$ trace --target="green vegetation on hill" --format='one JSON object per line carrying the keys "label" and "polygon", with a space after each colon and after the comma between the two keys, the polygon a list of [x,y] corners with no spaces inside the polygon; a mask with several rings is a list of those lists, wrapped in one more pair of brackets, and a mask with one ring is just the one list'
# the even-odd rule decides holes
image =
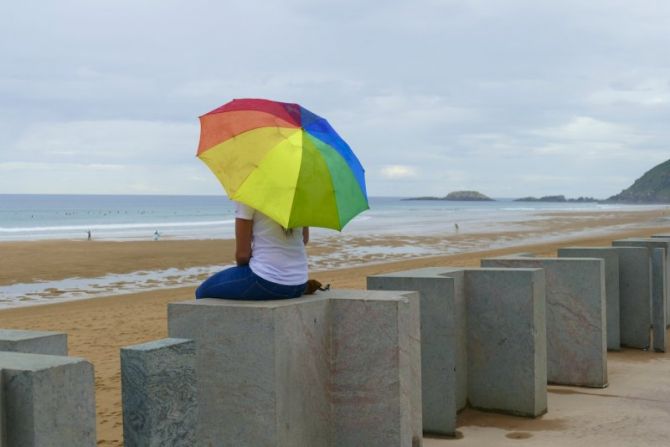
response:
{"label": "green vegetation on hill", "polygon": [[612,202],[643,203],[670,203],[670,160],[667,160],[648,171],[641,177],[635,181],[633,185],[614,196],[610,197],[607,201]]}
{"label": "green vegetation on hill", "polygon": [[460,201],[492,201],[493,199],[477,191],[455,191],[450,193],[443,199],[447,200]]}
{"label": "green vegetation on hill", "polygon": [[577,202],[581,203],[592,202],[598,202],[598,200],[592,197],[585,197],[581,196],[577,199],[571,198],[567,198],[563,195],[557,195],[553,196],[544,196],[539,198],[533,197],[525,197],[514,200],[520,202],[555,202],[559,203],[568,202]]}
{"label": "green vegetation on hill", "polygon": [[407,198],[402,200],[435,200],[458,201],[491,201],[495,200],[477,191],[455,191],[451,192],[444,197],[425,196],[419,197]]}

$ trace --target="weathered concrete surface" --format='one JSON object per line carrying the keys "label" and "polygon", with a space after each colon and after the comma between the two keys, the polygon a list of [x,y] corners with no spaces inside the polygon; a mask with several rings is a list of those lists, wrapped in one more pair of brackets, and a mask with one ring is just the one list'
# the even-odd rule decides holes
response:
{"label": "weathered concrete surface", "polygon": [[4,389],[3,380],[3,372],[0,367],[0,447],[6,447],[6,439],[4,425],[5,425],[4,420],[5,422],[4,411],[4,396],[3,387]]}
{"label": "weathered concrete surface", "polygon": [[666,328],[670,326],[670,286],[667,282],[670,278],[670,235],[654,235],[653,238],[656,239],[660,239],[667,244],[665,248],[665,286],[666,290],[665,295],[665,311]]}
{"label": "weathered concrete surface", "polygon": [[421,421],[419,299],[416,293],[353,291],[336,290],[311,297],[279,301],[250,302],[207,299],[168,304],[169,335],[196,341],[196,366],[199,410],[198,445],[311,446],[354,445],[385,446],[389,445],[410,446],[421,442]]}
{"label": "weathered concrete surface", "polygon": [[458,441],[424,437],[424,447],[472,447],[495,446],[508,447],[521,446],[544,447],[633,447],[653,447],[666,446],[670,437],[670,425],[667,418],[670,413],[670,353],[656,353],[624,348],[620,352],[608,352],[608,366],[610,374],[610,385],[604,389],[583,389],[560,386],[549,386],[548,399],[549,412],[539,419],[521,418],[467,409],[459,415],[458,431],[463,436]]}
{"label": "weathered concrete surface", "polygon": [[67,344],[67,334],[58,332],[38,331],[31,331],[11,329],[0,329],[0,351],[4,351],[28,353],[66,356],[68,351]]}
{"label": "weathered concrete surface", "polygon": [[[67,335],[63,333],[40,331],[30,331],[11,329],[0,329],[0,351],[9,352],[58,355],[64,356],[67,355]],[[4,428],[4,418],[3,413],[4,409],[3,402],[2,370],[0,368],[0,447],[4,447],[6,434]]]}
{"label": "weathered concrete surface", "polygon": [[652,316],[653,338],[653,347],[656,352],[665,352],[667,349],[666,332],[666,314],[665,309],[667,293],[666,260],[666,251],[662,248],[652,248]]}
{"label": "weathered concrete surface", "polygon": [[502,257],[485,259],[481,261],[483,267],[532,268],[544,268],[546,276],[547,375],[549,383],[593,387],[607,387],[606,331],[604,263],[602,259],[568,258],[548,258]]}
{"label": "weathered concrete surface", "polygon": [[620,285],[621,345],[634,348],[645,349],[649,348],[650,344],[651,310],[651,264],[649,251],[648,247],[614,246],[619,255]]}
{"label": "weathered concrete surface", "polygon": [[607,335],[607,346],[608,350],[620,350],[620,308],[619,285],[619,263],[618,254],[616,250],[610,247],[566,247],[558,249],[558,257],[587,258],[598,258],[603,259],[605,271],[606,309]]}
{"label": "weathered concrete surface", "polygon": [[0,368],[2,372],[7,446],[33,447],[96,446],[95,419],[94,380],[93,366],[81,358],[9,352],[0,352]]}
{"label": "weathered concrete surface", "polygon": [[[209,299],[169,304],[168,308],[169,336],[189,338],[196,342],[196,368],[199,410],[198,441],[204,445],[292,445],[327,445],[331,437],[329,397],[329,332],[330,306],[326,300],[300,299],[302,306],[295,306],[295,300],[251,303]],[[300,337],[291,337],[292,332],[300,333]],[[285,328],[287,320],[293,320],[291,325]],[[283,356],[287,365],[280,366]]]}
{"label": "weathered concrete surface", "polygon": [[[546,412],[546,343],[544,297],[544,271],[537,269],[486,269],[426,268],[368,277],[368,287],[377,289],[415,290],[419,292],[421,302],[422,376],[424,431],[454,435],[456,412],[463,408],[468,400],[477,407],[527,416],[537,416]],[[475,357],[469,359],[470,351]]]}
{"label": "weathered concrete surface", "polygon": [[[655,248],[660,248],[664,249],[664,263],[666,267],[663,277],[664,278],[670,277],[670,238],[653,237],[651,238],[631,238],[614,241],[612,245],[619,246],[633,246],[646,247],[650,250],[649,255],[651,260],[652,255],[651,251]],[[664,304],[663,302],[665,317],[666,321],[670,321],[670,297],[666,291],[664,294]],[[652,321],[654,318],[653,313],[652,315]],[[664,289],[668,288],[664,285]]]}
{"label": "weathered concrete surface", "polygon": [[420,445],[422,437],[421,419],[421,382],[420,307],[418,294],[411,292],[400,300],[399,292],[370,292],[363,298],[360,291],[352,292],[335,291],[329,293],[332,306],[332,343],[335,347],[331,353],[332,389],[332,399],[334,414],[334,446],[380,446],[401,445],[411,447]]}
{"label": "weathered concrete surface", "polygon": [[470,269],[465,271],[465,291],[467,311],[468,385],[468,399],[473,407],[489,410],[507,412],[524,416],[536,417],[547,412],[546,384],[547,380],[547,363],[545,313],[545,272],[539,269]]}
{"label": "weathered concrete surface", "polygon": [[186,447],[196,445],[197,407],[195,361],[195,343],[191,340],[169,338],[123,348],[120,353],[122,390],[124,442],[125,447],[140,446],[161,447],[166,445]]}
{"label": "weathered concrete surface", "polygon": [[422,405],[423,431],[446,435],[455,435],[457,412],[466,406],[467,399],[466,312],[463,290],[463,270],[450,272],[450,277],[445,276],[446,268],[425,268],[367,277],[367,288],[371,290],[385,290],[418,291],[420,296],[421,340]]}

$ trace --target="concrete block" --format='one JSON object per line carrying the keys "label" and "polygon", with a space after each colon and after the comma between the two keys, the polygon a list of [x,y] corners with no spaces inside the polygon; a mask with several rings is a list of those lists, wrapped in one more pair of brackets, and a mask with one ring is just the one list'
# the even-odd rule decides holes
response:
{"label": "concrete block", "polygon": [[0,351],[19,352],[28,353],[67,356],[67,334],[58,332],[38,331],[32,331],[9,329],[0,329]]}
{"label": "concrete block", "polygon": [[418,446],[422,443],[421,388],[420,307],[418,294],[411,292],[406,293],[373,291],[329,292],[332,308],[332,336],[331,371],[335,372],[331,378],[334,428],[333,446]]}
{"label": "concrete block", "polygon": [[545,270],[546,289],[547,374],[549,383],[600,388],[607,386],[606,328],[605,309],[605,286],[604,263],[602,259],[568,258],[546,258],[502,257],[481,260],[483,267],[532,268],[541,268]]}
{"label": "concrete block", "polygon": [[[631,238],[614,241],[612,245],[619,246],[631,246],[646,247],[650,250],[649,255],[651,260],[652,255],[651,251],[655,248],[662,248],[665,252],[664,256],[665,260],[664,261],[666,268],[663,277],[666,278],[670,278],[670,238],[654,237],[656,238]],[[665,314],[665,319],[670,322],[670,297],[667,292],[667,286],[664,286],[664,297],[663,310]],[[652,320],[655,318],[652,314]]]}
{"label": "concrete block", "polygon": [[270,446],[393,445],[408,446],[421,441],[419,302],[416,293],[349,291],[337,290],[299,299],[253,302],[206,299],[168,304],[169,336],[195,340],[196,346],[196,368],[199,411],[198,445],[237,446],[241,445]]}
{"label": "concrete block", "polygon": [[197,407],[195,361],[195,343],[191,340],[169,338],[120,349],[123,413],[124,443],[125,447],[140,446],[160,447],[165,445],[186,447],[196,445]]}
{"label": "concrete block", "polygon": [[467,309],[468,399],[473,407],[488,410],[507,412],[523,416],[535,417],[545,413],[547,409],[546,385],[547,381],[547,363],[545,313],[545,273],[539,269],[472,269],[465,271],[465,290]]}
{"label": "concrete block", "polygon": [[653,338],[653,347],[656,352],[667,352],[666,328],[667,326],[665,309],[667,292],[666,259],[666,251],[662,248],[652,248],[652,316]]}
{"label": "concrete block", "polygon": [[619,263],[618,254],[616,250],[610,247],[567,247],[558,249],[558,257],[587,258],[599,258],[604,260],[605,276],[606,312],[607,346],[608,350],[620,350],[620,308],[619,285]]}
{"label": "concrete block", "polygon": [[[424,431],[454,435],[457,410],[463,409],[468,399],[475,407],[527,416],[537,416],[546,412],[546,341],[544,321],[544,272],[539,269],[520,270],[490,269],[427,268],[368,277],[368,287],[377,289],[414,290],[419,292],[421,304],[422,384]],[[470,352],[475,356],[469,361]]]}
{"label": "concrete block", "polygon": [[[330,437],[330,408],[327,393],[329,385],[329,304],[326,300],[300,299],[302,306],[295,306],[295,301],[239,302],[224,300],[205,299],[168,304],[169,336],[193,339],[196,344],[196,368],[199,412],[198,445],[254,445],[263,446],[286,445],[326,445]],[[294,332],[302,334],[294,339],[288,336]]]}
{"label": "concrete block", "polygon": [[0,352],[0,369],[2,373],[5,408],[6,439],[8,446],[35,447],[96,446],[95,419],[94,380],[93,366],[88,362],[79,358],[36,354]]}
{"label": "concrete block", "polygon": [[445,276],[446,268],[426,268],[422,269],[390,273],[367,278],[367,288],[371,290],[385,290],[418,291],[420,296],[422,409],[423,431],[455,436],[457,412],[465,407],[467,402],[466,312],[463,289],[463,270],[451,272],[450,277]]}
{"label": "concrete block", "polygon": [[0,447],[6,447],[6,440],[4,424],[5,419],[4,412],[4,396],[3,387],[4,389],[3,380],[3,372],[0,368]]}
{"label": "concrete block", "polygon": [[619,257],[620,281],[620,313],[621,345],[629,347],[643,349],[649,348],[650,344],[651,310],[651,264],[649,251],[648,247],[616,246]]}
{"label": "concrete block", "polygon": [[655,239],[660,239],[668,245],[665,248],[665,286],[666,290],[665,295],[665,311],[666,328],[670,328],[670,285],[668,285],[667,281],[670,280],[670,235],[656,235],[652,237]]}

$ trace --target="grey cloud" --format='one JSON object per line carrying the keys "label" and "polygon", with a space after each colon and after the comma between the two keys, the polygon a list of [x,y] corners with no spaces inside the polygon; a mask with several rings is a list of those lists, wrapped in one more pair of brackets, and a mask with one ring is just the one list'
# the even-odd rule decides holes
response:
{"label": "grey cloud", "polygon": [[[123,182],[131,191],[179,192],[170,177],[180,177],[183,192],[220,193],[220,188],[193,156],[197,138],[197,117],[234,97],[263,97],[296,102],[327,118],[354,149],[366,168],[371,195],[439,195],[464,186],[496,196],[554,193],[607,196],[621,190],[652,165],[669,158],[670,71],[663,57],[670,43],[668,3],[646,0],[633,3],[621,0],[545,2],[514,0],[504,2],[437,0],[379,2],[290,0],[285,2],[146,1],[91,2],[82,0],[47,1],[35,3],[13,2],[3,5],[0,27],[0,162],[30,163],[35,154],[51,163],[55,172],[5,169],[0,193],[52,188],[56,177],[62,192],[80,192],[91,174],[75,169],[78,157],[92,163],[128,166]],[[381,173],[386,165],[411,166],[417,175],[389,182]],[[119,193],[119,184],[102,175],[95,187]],[[159,158],[164,176],[152,171],[152,160]]]}

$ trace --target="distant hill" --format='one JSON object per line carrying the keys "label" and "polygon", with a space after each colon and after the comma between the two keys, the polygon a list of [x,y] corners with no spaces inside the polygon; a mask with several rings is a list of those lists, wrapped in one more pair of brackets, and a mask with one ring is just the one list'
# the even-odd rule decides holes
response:
{"label": "distant hill", "polygon": [[670,160],[667,160],[648,171],[641,177],[634,182],[634,184],[620,193],[611,197],[606,201],[611,202],[638,203],[670,203]]}
{"label": "distant hill", "polygon": [[491,198],[477,191],[456,191],[448,193],[444,200],[459,201],[494,201]]}
{"label": "distant hill", "polygon": [[453,191],[442,197],[426,196],[409,198],[403,200],[435,200],[458,201],[491,201],[495,200],[477,191]]}
{"label": "distant hill", "polygon": [[598,199],[591,197],[580,197],[576,199],[572,198],[567,199],[564,195],[557,195],[553,196],[544,196],[539,198],[533,197],[525,197],[514,200],[520,202],[555,202],[559,203],[568,202],[577,202],[581,203],[592,202],[598,202]]}

